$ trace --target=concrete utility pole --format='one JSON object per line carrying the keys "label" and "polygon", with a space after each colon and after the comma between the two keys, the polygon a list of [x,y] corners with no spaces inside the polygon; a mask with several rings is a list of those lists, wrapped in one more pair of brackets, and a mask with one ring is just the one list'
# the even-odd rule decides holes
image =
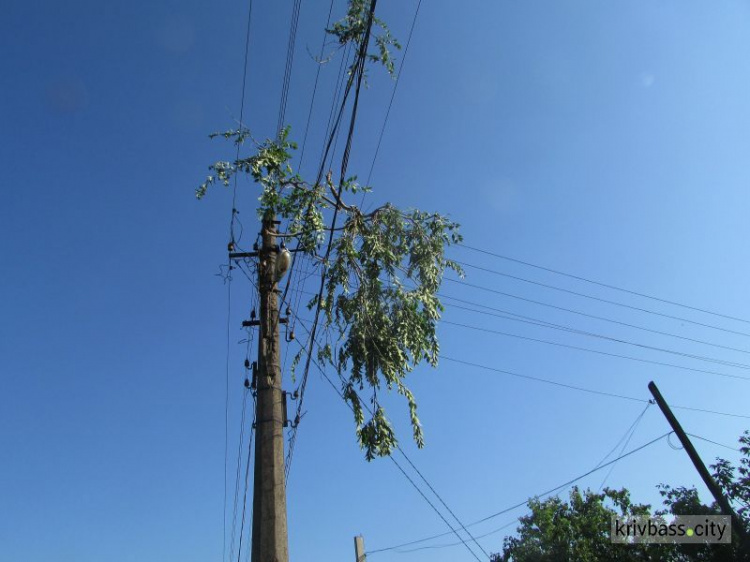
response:
{"label": "concrete utility pole", "polygon": [[355,562],[366,562],[366,557],[363,537],[360,535],[354,537],[355,549],[355,556],[356,554]]}
{"label": "concrete utility pole", "polygon": [[687,454],[720,508],[723,515],[728,515],[732,517],[732,530],[736,532],[741,541],[741,545],[750,555],[750,542],[742,521],[736,514],[724,494],[711,475],[686,434],[653,381],[650,381],[648,387],[658,405],[675,433],[680,440]]}
{"label": "concrete utility pole", "polygon": [[280,347],[279,326],[281,322],[278,303],[276,263],[278,249],[276,245],[276,221],[267,219],[263,221],[262,244],[258,255],[260,304],[256,420],[252,540],[252,562],[289,562],[288,545],[283,432],[284,416],[280,359]]}

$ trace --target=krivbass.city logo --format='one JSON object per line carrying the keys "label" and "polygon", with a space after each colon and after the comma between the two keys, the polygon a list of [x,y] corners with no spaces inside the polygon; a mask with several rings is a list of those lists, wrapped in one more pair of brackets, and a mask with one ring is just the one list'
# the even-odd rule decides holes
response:
{"label": "krivbass.city logo", "polygon": [[708,543],[731,544],[731,517],[722,515],[714,516],[697,516],[676,516],[672,519],[645,516],[635,517],[623,517],[613,516],[611,520],[610,536],[613,543],[631,544],[642,543]]}

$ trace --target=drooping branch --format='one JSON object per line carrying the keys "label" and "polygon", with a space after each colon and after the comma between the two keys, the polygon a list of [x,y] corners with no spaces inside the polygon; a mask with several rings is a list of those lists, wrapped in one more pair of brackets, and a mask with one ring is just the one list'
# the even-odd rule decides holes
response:
{"label": "drooping branch", "polygon": [[[342,178],[336,186],[329,171],[323,181],[307,182],[292,167],[292,155],[297,146],[289,138],[290,128],[286,127],[277,138],[258,143],[246,129],[214,134],[241,145],[249,138],[256,149],[252,156],[214,163],[206,180],[195,192],[202,199],[210,186],[217,183],[228,185],[236,174],[247,174],[260,186],[258,214],[260,218],[274,216],[284,222],[285,238],[298,241],[298,249],[315,260],[325,256],[323,294],[310,300],[309,307],[319,307],[324,316],[325,345],[319,346],[318,358],[331,364],[341,377],[344,397],[353,409],[357,437],[367,459],[390,454],[396,443],[395,432],[380,402],[379,389],[394,390],[406,399],[414,438],[420,448],[425,441],[417,413],[417,401],[405,383],[406,376],[422,362],[437,366],[439,347],[436,329],[443,308],[437,294],[445,269],[451,269],[462,275],[461,267],[445,257],[446,247],[461,240],[457,224],[440,214],[398,209],[393,204],[385,204],[366,214],[346,198],[370,187],[357,184],[356,177]],[[364,50],[365,23],[371,7],[369,0],[350,0],[347,16],[328,30],[343,44],[351,43]],[[374,19],[383,31],[375,40],[377,51],[365,54],[369,60],[381,63],[392,73],[394,67],[388,46],[398,46],[383,23]],[[323,218],[335,212],[344,217],[343,226],[329,228]],[[359,392],[369,390],[373,408],[363,407]]]}

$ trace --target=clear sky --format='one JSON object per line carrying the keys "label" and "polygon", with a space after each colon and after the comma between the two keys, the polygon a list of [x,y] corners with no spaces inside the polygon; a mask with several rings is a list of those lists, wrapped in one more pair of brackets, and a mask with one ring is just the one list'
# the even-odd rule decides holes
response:
{"label": "clear sky", "polygon": [[[0,207],[0,452],[0,562],[203,561],[222,560],[228,288],[216,274],[225,260],[232,193],[220,187],[199,203],[193,193],[214,160],[233,157],[232,147],[206,135],[233,126],[239,117],[247,1],[63,2],[9,0],[0,19],[0,53],[3,192]],[[649,295],[747,319],[750,120],[750,7],[740,1],[429,1],[422,3],[374,173],[368,206],[385,202],[443,212],[461,223],[467,245]],[[589,471],[613,448],[645,407],[642,403],[580,392],[442,360],[438,370],[420,369],[408,378],[419,402],[428,446],[418,451],[409,440],[407,409],[398,398],[387,402],[410,458],[464,524],[477,521]],[[537,319],[634,343],[735,363],[727,365],[466,311],[447,299],[445,320],[516,335],[747,378],[749,324],[598,286],[458,247],[450,256],[487,269],[676,317],[670,319],[467,267],[466,281],[513,297],[446,281],[443,294]],[[321,376],[312,371],[287,491],[292,561],[352,560],[352,536],[362,534],[370,551],[444,532],[448,528],[387,458],[367,464],[355,441],[351,414]],[[648,380],[656,380],[670,403],[750,416],[749,381],[565,348],[445,323],[439,329],[445,356],[581,387],[646,399]],[[244,118],[257,137],[275,136],[292,1],[254,0]],[[685,453],[661,441],[617,463],[605,484],[629,487],[636,501],[659,504],[656,484],[699,485]],[[303,0],[286,119],[296,140],[303,138],[316,66],[309,53],[318,51],[330,2]],[[237,273],[232,284],[229,368],[230,433],[226,543],[229,551],[245,350],[240,322],[250,312],[252,287]],[[349,171],[366,178],[394,83],[378,69],[370,69],[370,86],[363,94]],[[341,53],[322,68],[302,172],[311,173],[321,147]],[[676,409],[687,431],[732,446],[749,420]],[[389,550],[368,556],[373,562],[474,560],[463,545],[404,553]],[[417,3],[379,0],[378,13],[405,44]],[[488,552],[499,551],[522,508],[470,528],[477,536],[511,525],[479,541]],[[628,450],[666,433],[668,424],[652,405],[638,424]],[[246,242],[254,237],[256,187],[240,181],[237,199]],[[737,454],[708,442],[695,442],[707,461]],[[579,483],[597,489],[608,472],[606,468]],[[672,335],[662,335],[590,317],[593,315]],[[449,536],[414,546],[438,546],[458,542]],[[345,3],[335,0],[334,15],[340,17]],[[398,457],[427,494],[424,482]]]}

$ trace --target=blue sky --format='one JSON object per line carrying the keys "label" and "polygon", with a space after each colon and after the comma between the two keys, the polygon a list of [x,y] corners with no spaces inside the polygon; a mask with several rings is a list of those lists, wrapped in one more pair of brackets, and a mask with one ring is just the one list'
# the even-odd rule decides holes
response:
{"label": "blue sky", "polygon": [[[224,260],[232,195],[220,188],[198,203],[192,193],[214,160],[233,157],[232,147],[206,135],[232,126],[239,115],[247,2],[11,2],[0,23],[4,189],[0,213],[2,321],[0,327],[0,561],[202,561],[222,559],[227,288],[216,274]],[[462,2],[432,1],[422,3],[366,201],[445,212],[460,223],[467,245],[678,302],[750,320],[747,253],[750,132],[750,9],[745,2]],[[465,524],[476,521],[589,471],[612,449],[643,409],[643,404],[587,394],[442,361],[437,370],[419,369],[409,377],[420,406],[428,446],[418,451],[409,440],[407,410],[398,398],[386,403],[412,461]],[[358,533],[372,551],[443,532],[448,529],[387,458],[367,463],[356,445],[350,413],[317,371],[312,373],[288,488],[291,559],[346,560]],[[749,415],[747,381],[605,356],[444,324],[439,331],[446,356],[578,386],[646,399],[652,379],[673,404]],[[654,347],[747,364],[748,337],[616,306],[469,268],[467,282],[532,300],[744,351],[731,351],[631,328],[448,282],[443,293],[491,307]],[[257,137],[274,136],[292,2],[254,1],[244,118]],[[747,324],[596,286],[458,247],[450,255],[480,267],[730,330],[750,333]],[[467,312],[447,302],[447,321],[644,359],[743,376],[747,370]],[[699,485],[686,455],[662,441],[618,463],[606,485],[629,487],[636,501],[659,504],[656,484]],[[316,66],[307,53],[318,50],[329,2],[303,2],[286,119],[298,141],[304,132]],[[230,324],[230,518],[242,394],[244,349],[239,323],[248,313],[253,292],[241,276],[234,276]],[[366,177],[394,82],[373,68],[361,104],[349,171]],[[321,72],[303,173],[311,173],[321,145],[339,61],[336,57]],[[678,410],[687,431],[731,446],[748,423],[745,419]],[[378,12],[405,44],[417,3],[379,1]],[[473,560],[462,546],[408,552],[373,553],[368,560]],[[655,406],[644,414],[628,447],[645,443],[669,430]],[[237,204],[248,240],[255,231],[255,186],[240,181]],[[472,528],[478,536],[515,521],[522,508]],[[705,442],[695,443],[707,461],[737,454]],[[499,551],[511,526],[479,541],[487,551]],[[579,482],[597,489],[607,470]],[[456,543],[450,535],[423,545]],[[341,16],[345,3],[335,0],[334,13]]]}

